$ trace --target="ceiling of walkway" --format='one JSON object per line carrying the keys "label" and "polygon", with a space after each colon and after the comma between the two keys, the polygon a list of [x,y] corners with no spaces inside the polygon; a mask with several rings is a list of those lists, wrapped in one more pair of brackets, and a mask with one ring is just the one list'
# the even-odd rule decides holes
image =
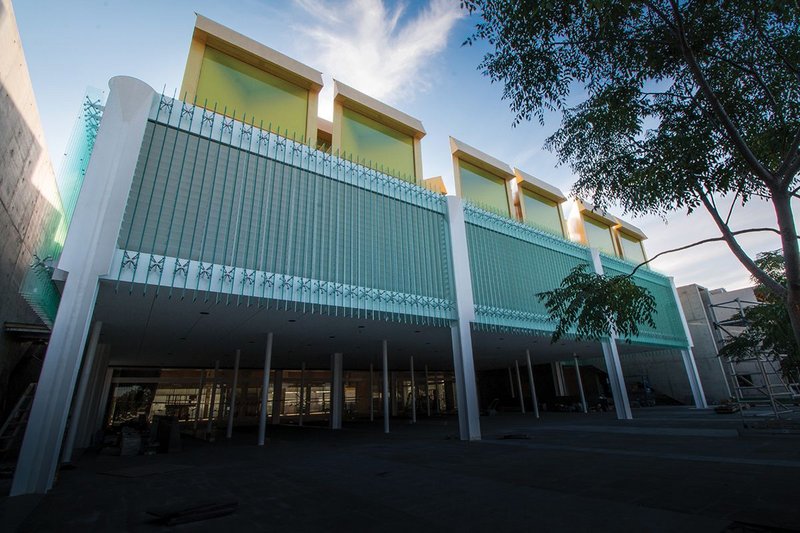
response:
{"label": "ceiling of walkway", "polygon": [[[382,339],[387,339],[390,368],[407,369],[412,355],[417,369],[427,365],[432,369],[447,370],[452,368],[450,328],[424,326],[419,324],[304,313],[290,304],[288,309],[259,307],[255,300],[221,295],[218,302],[215,294],[186,292],[184,298],[178,290],[171,295],[163,287],[157,294],[155,288],[124,284],[117,288],[115,282],[102,282],[93,319],[103,321],[101,342],[111,345],[111,364],[121,366],[174,367],[212,367],[218,358],[222,367],[232,366],[236,349],[241,349],[242,368],[259,368],[263,366],[267,332],[273,332],[273,368],[296,369],[305,361],[307,368],[329,368],[331,353],[342,352],[347,369],[367,369],[371,363],[380,368]],[[552,345],[548,337],[481,331],[473,333],[473,347],[477,369],[502,368],[513,364],[515,359],[523,363],[528,348],[535,363],[572,359],[573,352],[584,358],[602,357],[599,343],[564,341]],[[621,344],[620,351],[653,351],[652,347]]]}

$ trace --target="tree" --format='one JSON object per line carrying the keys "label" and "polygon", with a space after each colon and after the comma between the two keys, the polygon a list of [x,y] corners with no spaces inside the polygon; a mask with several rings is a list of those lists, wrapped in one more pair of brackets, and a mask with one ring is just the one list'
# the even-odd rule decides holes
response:
{"label": "tree", "polygon": [[[716,224],[722,240],[758,283],[785,307],[795,344],[800,345],[800,253],[791,200],[798,197],[800,162],[800,7],[797,0],[527,0],[462,0],[462,7],[481,18],[465,45],[484,40],[492,47],[478,67],[494,82],[504,83],[503,95],[516,115],[515,124],[535,118],[543,125],[546,110],[562,112],[561,126],[546,142],[546,147],[556,152],[561,162],[570,165],[579,178],[572,191],[602,207],[613,201],[634,216],[653,212],[663,217],[677,210],[705,209]],[[761,230],[780,234],[786,277],[778,279],[744,251],[737,236]],[[739,205],[758,198],[772,203],[777,227],[732,230],[733,208],[726,210],[718,203],[723,197]],[[620,326],[611,322],[591,333],[599,337]]]}
{"label": "tree", "polygon": [[[747,307],[742,312],[745,329],[741,334],[732,336],[720,351],[720,356],[735,360],[742,360],[757,356],[765,356],[780,363],[783,374],[790,376],[800,370],[800,353],[794,339],[784,302],[780,300],[755,279],[752,280],[756,285],[754,291],[759,304]],[[755,261],[758,266],[776,280],[783,280],[785,276],[785,261],[779,250],[758,254]]]}

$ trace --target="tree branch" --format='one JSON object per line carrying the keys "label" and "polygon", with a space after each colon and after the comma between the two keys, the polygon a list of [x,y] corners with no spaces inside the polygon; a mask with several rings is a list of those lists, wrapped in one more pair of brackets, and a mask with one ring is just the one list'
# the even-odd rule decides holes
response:
{"label": "tree branch", "polygon": [[787,289],[758,267],[742,248],[736,239],[734,234],[723,220],[718,212],[713,206],[705,192],[697,188],[696,192],[699,198],[711,216],[720,231],[722,235],[722,239],[727,243],[730,249],[740,262],[751,274],[756,279],[777,296],[781,298],[785,298],[787,294]]}
{"label": "tree branch", "polygon": [[679,7],[674,0],[670,0],[675,21],[674,32],[683,55],[695,80],[710,106],[715,116],[721,123],[729,139],[748,165],[755,176],[764,183],[771,185],[777,185],[777,181],[767,168],[758,160],[730,117],[703,73],[695,56],[688,42]]}
{"label": "tree branch", "polygon": [[[637,270],[660,257],[668,254],[686,250],[701,245],[716,242],[725,241],[725,237],[714,237],[697,241],[693,243],[676,248],[663,251],[646,260],[636,265],[630,274],[626,275],[631,278],[636,272]],[[772,232],[780,235],[779,229],[771,228],[748,228],[750,229],[739,230],[730,232],[733,236],[737,235],[760,232]]]}

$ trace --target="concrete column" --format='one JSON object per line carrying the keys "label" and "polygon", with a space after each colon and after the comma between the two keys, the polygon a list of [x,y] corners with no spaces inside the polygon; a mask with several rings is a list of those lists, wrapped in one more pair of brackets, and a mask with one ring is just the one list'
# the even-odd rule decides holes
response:
{"label": "concrete column", "polygon": [[235,414],[236,400],[238,388],[238,376],[241,350],[237,348],[235,356],[234,369],[230,399],[230,404],[227,428],[226,436],[227,440],[232,438],[232,434]]}
{"label": "concrete column", "polygon": [[109,82],[110,90],[100,127],[57,269],[66,274],[66,281],[28,421],[10,492],[11,496],[32,493],[45,493],[51,488],[58,464],[70,405],[82,360],[97,294],[99,276],[109,274],[119,232],[155,92],[143,82],[127,77],[114,77]]}
{"label": "concrete column", "polygon": [[374,364],[370,363],[369,372],[369,410],[370,422],[374,421],[374,402],[373,393],[374,389],[373,376],[373,365]]}
{"label": "concrete column", "polygon": [[208,419],[206,432],[211,436],[214,423],[214,410],[216,398],[218,382],[219,360],[216,360],[212,377],[212,386],[208,412]]}
{"label": "concrete column", "polygon": [[389,391],[388,355],[388,351],[387,340],[382,340],[382,357],[383,389],[383,395],[382,393],[383,403],[384,433],[388,434],[390,432]]}
{"label": "concrete column", "polygon": [[259,418],[258,445],[263,446],[265,442],[266,432],[267,406],[269,382],[269,376],[271,369],[271,365],[273,338],[273,333],[269,332],[267,336],[263,372],[261,392]]}
{"label": "concrete column", "polygon": [[307,399],[306,396],[305,375],[306,365],[304,361],[301,364],[300,391],[300,399],[299,420],[298,424],[301,428],[303,425]]}
{"label": "concrete column", "polygon": [[583,412],[588,414],[588,408],[583,385],[580,369],[579,359],[577,355],[573,354],[574,359],[576,376],[580,397]]}
{"label": "concrete column", "polygon": [[513,375],[511,367],[507,367],[508,372],[509,384],[510,392],[512,399],[516,397],[514,382]]}
{"label": "concrete column", "polygon": [[691,348],[688,347],[680,351],[689,382],[693,397],[695,407],[699,409],[704,409],[708,407],[702,385]]}
{"label": "concrete column", "polygon": [[687,341],[687,347],[681,350],[682,357],[687,374],[696,408],[707,408],[708,406],[700,377],[692,351],[693,343],[688,325],[674,282],[673,278],[669,278],[672,291],[675,302]]}
{"label": "concrete column", "polygon": [[466,226],[462,200],[455,196],[447,196],[449,225],[457,315],[457,319],[451,323],[451,333],[459,424],[459,432],[461,440],[480,440],[481,436],[471,332],[470,324],[475,318],[474,304],[466,234]]}
{"label": "concrete column", "polygon": [[556,361],[551,363],[551,364],[556,392],[557,396],[565,396],[566,394],[565,379],[564,381],[563,369],[560,361]]}
{"label": "concrete column", "polygon": [[518,390],[519,402],[520,400],[521,413],[524,414],[526,413],[524,398],[522,390],[521,379],[520,371],[518,361],[515,359],[516,378]]}
{"label": "concrete column", "polygon": [[[76,448],[85,449],[93,444],[96,432],[103,425],[100,417],[104,416],[106,404],[104,400],[107,396],[107,388],[105,384],[105,376],[107,375],[110,345],[99,344],[94,365],[95,369],[89,383],[88,395],[84,403],[84,412],[81,416],[81,420],[75,445]],[[107,386],[110,387],[110,378]]]}
{"label": "concrete column", "polygon": [[84,404],[91,375],[94,373],[95,360],[99,338],[102,327],[102,321],[95,321],[90,332],[89,340],[83,362],[80,380],[75,397],[73,400],[72,411],[69,421],[69,425],[62,455],[62,462],[67,463],[71,463],[76,438],[81,422],[81,416],[84,409]]}
{"label": "concrete column", "polygon": [[530,354],[530,350],[526,350],[527,369],[532,403],[535,416],[537,419],[540,417],[538,405],[538,401],[536,391]]}
{"label": "concrete column", "polygon": [[93,432],[105,426],[107,413],[106,410],[108,403],[113,377],[113,370],[109,368],[106,368],[103,383],[102,390],[95,407],[95,416],[93,426]]}
{"label": "concrete column", "polygon": [[332,374],[331,391],[331,405],[330,428],[335,429],[342,429],[343,401],[344,392],[343,387],[343,353],[333,353],[331,359],[331,370]]}
{"label": "concrete column", "polygon": [[414,371],[414,367],[413,356],[410,356],[410,364],[411,386],[411,399],[412,419],[412,423],[416,423],[417,419],[416,414],[416,385]]}
{"label": "concrete column", "polygon": [[426,365],[424,366],[425,376],[425,391],[426,405],[427,417],[431,417],[430,396],[429,377],[428,366]]}
{"label": "concrete column", "polygon": [[283,374],[283,370],[276,370],[275,373],[273,388],[273,398],[272,411],[271,424],[276,425],[280,423],[281,410],[283,399],[282,380]]}
{"label": "concrete column", "polygon": [[196,431],[198,427],[201,412],[202,400],[205,385],[206,373],[206,369],[202,369],[201,372],[200,382],[198,387],[197,396],[197,401],[195,411],[194,421],[193,426],[194,431]]}
{"label": "concrete column", "polygon": [[[601,347],[603,351],[606,367],[609,377],[616,414],[618,419],[632,419],[632,413],[619,357],[616,341],[616,335],[613,335],[609,338],[601,341]],[[604,273],[601,259],[597,248],[591,248],[590,251],[594,269],[597,274],[602,274]],[[678,300],[678,307],[680,310],[680,304]]]}

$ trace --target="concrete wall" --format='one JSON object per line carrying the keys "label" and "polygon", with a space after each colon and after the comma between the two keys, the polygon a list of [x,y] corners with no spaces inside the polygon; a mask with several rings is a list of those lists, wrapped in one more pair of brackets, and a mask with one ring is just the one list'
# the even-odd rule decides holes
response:
{"label": "concrete wall", "polygon": [[[59,201],[53,169],[50,161],[16,22],[10,0],[0,0],[0,331],[0,417],[13,402],[19,390],[38,374],[38,362],[30,358],[36,350],[27,342],[17,340],[5,332],[5,322],[42,323],[19,294],[20,284],[30,265],[40,237],[43,224]],[[9,384],[9,378],[16,368],[15,383]]]}

